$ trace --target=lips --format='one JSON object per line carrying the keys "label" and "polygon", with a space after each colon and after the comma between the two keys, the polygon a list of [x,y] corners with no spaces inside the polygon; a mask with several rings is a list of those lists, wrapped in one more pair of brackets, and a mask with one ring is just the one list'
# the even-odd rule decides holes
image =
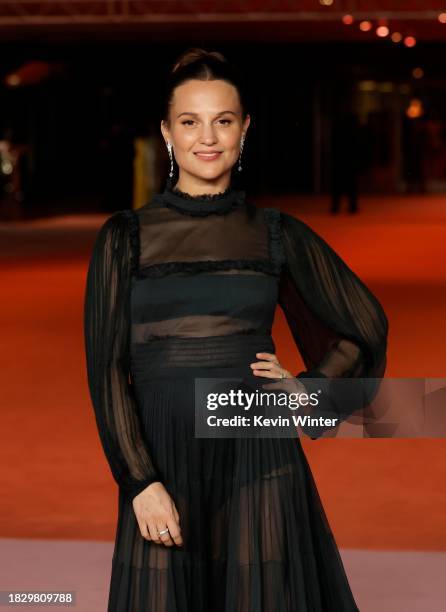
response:
{"label": "lips", "polygon": [[216,152],[202,153],[196,152],[195,154],[197,158],[198,158],[204,161],[212,161],[218,159],[221,154],[221,152]]}

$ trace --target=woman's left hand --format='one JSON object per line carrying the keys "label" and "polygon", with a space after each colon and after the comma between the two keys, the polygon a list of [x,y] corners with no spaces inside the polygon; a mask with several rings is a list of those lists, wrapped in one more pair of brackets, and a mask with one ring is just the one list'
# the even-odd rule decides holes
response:
{"label": "woman's left hand", "polygon": [[[302,392],[306,393],[306,389],[299,380],[291,373],[282,367],[276,355],[271,353],[262,352],[256,353],[256,357],[265,359],[262,361],[254,362],[250,364],[254,375],[274,379],[278,379],[280,380],[269,384],[263,384],[261,388],[275,390],[282,389],[288,392]],[[292,382],[281,382],[285,379],[293,379]]]}
{"label": "woman's left hand", "polygon": [[265,360],[251,363],[250,366],[252,369],[254,375],[277,379],[289,378],[293,378],[292,374],[281,366],[276,355],[271,353],[262,352],[260,353],[256,353],[256,357]]}

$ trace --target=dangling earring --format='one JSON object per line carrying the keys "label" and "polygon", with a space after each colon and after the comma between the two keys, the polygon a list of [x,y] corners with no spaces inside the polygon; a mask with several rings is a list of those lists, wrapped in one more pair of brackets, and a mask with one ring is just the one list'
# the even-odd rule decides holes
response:
{"label": "dangling earring", "polygon": [[173,178],[173,163],[172,148],[172,144],[169,142],[167,142],[167,147],[170,160],[170,168],[169,177]]}
{"label": "dangling earring", "polygon": [[240,141],[240,151],[238,163],[238,171],[240,171],[242,170],[241,161],[241,157],[243,149],[245,139],[245,135],[243,134]]}

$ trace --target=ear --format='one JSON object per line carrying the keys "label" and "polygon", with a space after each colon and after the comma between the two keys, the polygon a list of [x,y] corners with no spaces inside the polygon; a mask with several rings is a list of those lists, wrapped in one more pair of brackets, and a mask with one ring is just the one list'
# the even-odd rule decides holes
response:
{"label": "ear", "polygon": [[248,114],[245,119],[244,123],[243,124],[243,131],[246,135],[246,133],[250,124],[250,115]]}
{"label": "ear", "polygon": [[160,126],[163,137],[167,145],[167,142],[170,142],[170,133],[164,120],[161,120],[161,122]]}

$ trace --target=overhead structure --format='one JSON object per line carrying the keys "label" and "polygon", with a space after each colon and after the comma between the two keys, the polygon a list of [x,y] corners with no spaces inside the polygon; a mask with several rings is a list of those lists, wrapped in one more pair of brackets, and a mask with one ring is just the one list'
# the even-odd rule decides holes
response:
{"label": "overhead structure", "polygon": [[[195,27],[205,24],[235,24],[270,23],[287,24],[299,29],[299,24],[314,23],[320,30],[303,31],[299,32],[309,38],[347,36],[351,38],[364,38],[364,32],[356,26],[363,20],[379,23],[391,22],[410,30],[416,22],[421,27],[417,35],[421,38],[444,40],[446,35],[446,0],[299,0],[191,0],[0,0],[0,30],[22,29],[26,30],[64,27],[113,26],[125,26],[137,28],[161,25],[188,24]],[[443,23],[440,17],[443,13],[445,17]],[[256,34],[249,32],[248,38]]]}

